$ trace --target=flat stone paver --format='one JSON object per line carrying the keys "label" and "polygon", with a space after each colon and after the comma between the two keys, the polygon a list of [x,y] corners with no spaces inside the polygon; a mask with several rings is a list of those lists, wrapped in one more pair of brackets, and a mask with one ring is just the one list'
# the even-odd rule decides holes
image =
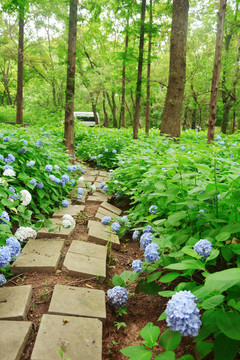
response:
{"label": "flat stone paver", "polygon": [[111,243],[113,248],[115,249],[119,249],[120,248],[120,244],[118,236],[114,234],[109,232],[101,231],[99,229],[95,228],[90,228],[88,234],[88,241],[92,241],[100,245],[106,245],[109,243]]}
{"label": "flat stone paver", "polygon": [[106,171],[102,170],[103,171],[99,171],[99,175],[102,176],[108,177],[109,175],[110,174]]}
{"label": "flat stone paver", "polygon": [[61,257],[61,251],[64,245],[64,240],[46,240],[38,239],[36,240],[29,240],[23,250],[19,257],[16,259],[11,267],[11,271],[15,274],[18,274],[24,272],[44,272],[51,273],[56,271],[59,262]]}
{"label": "flat stone paver", "polygon": [[102,217],[109,216],[110,216],[112,220],[118,216],[114,213],[110,211],[105,209],[100,206],[97,211],[96,215],[94,216],[98,219],[101,220],[104,218]]}
{"label": "flat stone paver", "polygon": [[50,228],[43,228],[39,230],[37,234],[37,238],[43,238],[47,237],[51,238],[60,237],[67,239],[71,234],[74,230],[73,228],[65,228],[61,226],[62,224],[62,219],[56,218],[51,218],[52,226],[52,228],[57,227],[56,231],[50,232],[49,231]]}
{"label": "flat stone paver", "polygon": [[[32,292],[32,285],[22,285],[24,286],[6,287],[0,288],[0,320],[26,320],[27,310],[31,300]],[[1,347],[0,349],[0,359],[1,357]],[[1,330],[0,335],[1,337]]]}
{"label": "flat stone paver", "polygon": [[116,234],[116,233],[111,230],[111,224],[110,226],[108,225],[104,225],[100,222],[92,220],[89,220],[87,226],[88,230],[89,229],[91,228],[96,229],[101,232],[106,232]]}
{"label": "flat stone paver", "polygon": [[89,175],[88,177],[88,175],[83,178],[85,178],[85,182],[86,181],[89,183],[93,183],[95,180],[96,176],[91,176]]}
{"label": "flat stone paver", "polygon": [[99,319],[64,316],[44,314],[41,323],[33,350],[31,360],[60,360],[59,348],[61,348],[64,355],[64,359],[69,358],[72,360],[102,360],[102,323]]}
{"label": "flat stone paver", "polygon": [[108,179],[108,177],[100,176],[99,175],[96,179],[96,181],[101,183],[102,182],[106,182]]}
{"label": "flat stone paver", "polygon": [[62,218],[66,214],[68,214],[74,217],[75,217],[81,213],[79,212],[83,212],[85,206],[81,205],[69,205],[68,207],[64,208],[62,208],[58,210],[53,214],[53,218]]}
{"label": "flat stone paver", "polygon": [[87,170],[86,173],[87,176],[95,176],[99,174],[99,171],[97,170]]}
{"label": "flat stone paver", "polygon": [[18,321],[14,321],[0,320],[0,360],[20,360],[23,351],[26,344],[31,331],[32,326],[32,322]]}
{"label": "flat stone paver", "polygon": [[[122,210],[112,205],[105,201],[105,203],[104,201],[101,205],[101,208],[103,208],[114,213],[119,216],[121,215],[122,211]],[[101,210],[100,208],[99,210]]]}
{"label": "flat stone paver", "polygon": [[81,276],[84,278],[100,277],[105,278],[106,276],[106,259],[107,251],[106,247],[94,244],[84,242],[76,240],[73,240],[69,249],[66,255],[63,265],[63,270],[68,272],[73,275]]}
{"label": "flat stone paver", "polygon": [[103,320],[106,319],[105,291],[101,290],[91,289],[78,287],[74,287],[61,285],[55,285],[48,313],[58,315],[80,316],[85,317],[90,317],[99,318]]}

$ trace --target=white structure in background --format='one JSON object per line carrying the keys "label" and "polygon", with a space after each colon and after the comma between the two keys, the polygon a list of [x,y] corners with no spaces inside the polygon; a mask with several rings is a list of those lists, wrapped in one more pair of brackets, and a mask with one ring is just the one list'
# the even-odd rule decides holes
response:
{"label": "white structure in background", "polygon": [[[95,123],[94,113],[92,112],[74,112],[74,116],[75,120],[77,120],[84,123],[85,125],[89,126],[93,126],[97,125]],[[97,114],[96,112],[98,120],[98,126],[100,122],[100,121],[98,112]]]}

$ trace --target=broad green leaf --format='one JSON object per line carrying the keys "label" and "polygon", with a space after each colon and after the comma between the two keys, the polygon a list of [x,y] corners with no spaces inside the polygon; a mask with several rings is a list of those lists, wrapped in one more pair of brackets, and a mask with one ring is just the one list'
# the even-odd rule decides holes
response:
{"label": "broad green leaf", "polygon": [[124,270],[120,275],[120,276],[123,280],[126,285],[126,283],[131,277],[132,277],[133,273],[132,271]]}
{"label": "broad green leaf", "polygon": [[178,224],[180,220],[184,219],[186,216],[186,214],[184,213],[177,213],[170,215],[168,218],[169,223],[174,226]]}
{"label": "broad green leaf", "polygon": [[118,275],[116,274],[113,276],[112,283],[114,286],[120,286],[124,287],[125,285],[125,283],[123,279]]}
{"label": "broad green leaf", "polygon": [[166,319],[167,317],[165,310],[160,316],[157,321],[161,321]]}
{"label": "broad green leaf", "polygon": [[168,329],[162,333],[159,340],[161,346],[166,350],[173,350],[177,348],[181,341],[181,334],[178,332],[174,332],[170,329]]}
{"label": "broad green leaf", "polygon": [[219,328],[226,336],[234,340],[240,340],[240,315],[236,312],[237,313],[222,311],[224,310],[218,310],[216,314],[216,321]]}
{"label": "broad green leaf", "polygon": [[222,295],[215,295],[217,296],[212,296],[212,297],[206,300],[201,304],[202,308],[206,310],[211,309],[219,305],[224,301],[225,297]]}
{"label": "broad green leaf", "polygon": [[177,360],[195,360],[193,356],[188,354],[186,355],[185,355],[182,357]]}
{"label": "broad green leaf", "polygon": [[230,235],[231,235],[230,232],[222,232],[216,236],[216,240],[222,242],[220,241],[225,241],[229,239]]}
{"label": "broad green leaf", "polygon": [[168,297],[166,298],[170,297],[175,294],[175,291],[161,291],[157,293],[161,296],[166,297]]}
{"label": "broad green leaf", "polygon": [[172,351],[167,351],[163,353],[156,356],[154,360],[175,360],[175,353]]}
{"label": "broad green leaf", "polygon": [[221,232],[225,233],[227,232],[231,234],[235,233],[239,233],[240,231],[240,224],[228,224],[230,225],[223,226],[220,231]]}
{"label": "broad green leaf", "polygon": [[148,350],[142,345],[133,345],[135,346],[130,346],[126,348],[120,350],[122,354],[129,357],[130,359],[131,360],[150,360],[152,356],[152,352]]}
{"label": "broad green leaf", "polygon": [[160,333],[160,330],[158,326],[154,326],[153,323],[150,322],[142,329],[140,333],[142,337],[145,341],[144,343],[147,347],[151,348],[155,345],[156,345],[157,340]]}
{"label": "broad green leaf", "polygon": [[217,249],[213,249],[210,254],[208,258],[207,257],[206,262],[210,261],[214,259],[219,255],[220,251]]}
{"label": "broad green leaf", "polygon": [[161,276],[161,272],[158,272],[154,273],[148,276],[147,281],[149,283],[157,279]]}
{"label": "broad green leaf", "polygon": [[233,269],[229,269],[217,272],[214,273],[209,275],[206,279],[205,286],[213,292],[214,291],[218,291],[222,292],[226,290],[234,285],[240,281],[240,268],[231,268]]}
{"label": "broad green leaf", "polygon": [[196,351],[197,355],[200,360],[202,359],[212,351],[214,344],[209,342],[205,342],[201,341],[196,344]]}
{"label": "broad green leaf", "polygon": [[180,276],[181,276],[181,274],[176,272],[171,272],[161,277],[159,281],[163,283],[168,283],[174,280]]}
{"label": "broad green leaf", "polygon": [[187,260],[180,263],[177,263],[166,266],[167,269],[177,270],[181,270],[194,269],[204,270],[204,266],[200,263],[198,261],[192,260]]}
{"label": "broad green leaf", "polygon": [[233,340],[221,333],[215,338],[214,345],[214,360],[234,360],[237,353],[240,345],[239,341]]}

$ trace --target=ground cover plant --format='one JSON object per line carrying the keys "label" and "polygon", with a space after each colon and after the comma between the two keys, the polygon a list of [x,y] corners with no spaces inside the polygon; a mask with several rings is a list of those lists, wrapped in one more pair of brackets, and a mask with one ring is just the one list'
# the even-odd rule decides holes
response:
{"label": "ground cover plant", "polygon": [[[159,321],[166,319],[170,329],[159,336],[160,330],[150,322],[141,332],[143,339],[143,345],[138,345],[123,349],[122,353],[132,359],[151,359],[153,353],[156,359],[175,359],[174,350],[184,336],[194,337],[196,358],[202,359],[212,352],[214,359],[236,359],[240,338],[239,326],[240,322],[240,268],[240,246],[239,242],[240,224],[239,217],[240,171],[239,158],[240,140],[237,134],[225,137],[217,135],[213,145],[206,146],[206,133],[189,130],[182,135],[180,143],[174,143],[167,139],[156,137],[153,131],[149,138],[143,136],[137,141],[129,142],[117,156],[118,166],[111,174],[112,179],[104,189],[108,192],[115,193],[120,200],[122,195],[130,197],[132,206],[127,217],[123,220],[119,219],[120,227],[113,226],[120,236],[133,230],[133,240],[137,241],[144,252],[144,257],[133,262],[133,272],[125,271],[120,275],[114,276],[113,281],[114,288],[109,290],[108,296],[110,304],[119,311],[127,302],[126,288],[135,281],[139,290],[169,298],[165,313],[159,315]],[[98,144],[93,155],[98,157],[98,151],[102,151],[101,130],[98,134]],[[166,351],[160,354],[154,349],[159,342]],[[162,285],[169,284],[169,290],[162,291]],[[192,355],[186,355],[181,359],[193,359]]]}
{"label": "ground cover plant", "polygon": [[69,162],[69,157],[64,151],[63,143],[59,136],[54,135],[54,131],[41,129],[25,129],[21,128],[17,129],[10,126],[5,126],[0,129],[0,229],[1,233],[0,244],[0,266],[1,270],[0,281],[0,285],[4,284],[6,280],[4,275],[9,276],[9,263],[13,261],[21,253],[21,246],[29,237],[36,237],[36,231],[42,227],[51,227],[52,223],[48,219],[54,211],[60,207],[68,207],[68,196],[81,172],[81,165],[71,165]]}

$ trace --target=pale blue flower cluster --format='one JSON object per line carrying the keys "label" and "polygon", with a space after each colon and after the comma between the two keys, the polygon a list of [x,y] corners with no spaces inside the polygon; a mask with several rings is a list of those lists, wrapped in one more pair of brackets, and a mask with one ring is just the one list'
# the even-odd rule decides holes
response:
{"label": "pale blue flower cluster", "polygon": [[4,168],[3,166],[4,170],[9,170],[7,169],[13,170],[13,167],[12,166],[7,164],[6,166],[5,164]]}
{"label": "pale blue flower cluster", "polygon": [[28,144],[27,140],[23,139],[22,139],[19,141],[24,143],[24,145],[26,145]]}
{"label": "pale blue flower cluster", "polygon": [[8,246],[1,246],[0,249],[0,268],[2,267],[6,267],[8,265],[11,260],[11,255],[10,250]]}
{"label": "pale blue flower cluster", "polygon": [[8,142],[10,140],[10,136],[5,136],[7,137],[4,137],[3,141],[6,142]]}
{"label": "pale blue flower cluster", "polygon": [[154,263],[156,261],[160,259],[160,253],[158,252],[159,248],[159,247],[155,242],[154,244],[153,242],[146,246],[144,254],[145,258],[146,261],[150,263]]}
{"label": "pale blue flower cluster", "polygon": [[35,165],[35,161],[31,160],[31,161],[27,163],[27,167],[31,167]]}
{"label": "pale blue flower cluster", "polygon": [[112,228],[112,231],[118,232],[119,231],[121,227],[119,223],[118,222],[114,222],[112,225],[111,230]]}
{"label": "pale blue flower cluster", "polygon": [[121,217],[120,224],[122,225],[126,224],[124,223],[128,221],[128,217],[125,215]]}
{"label": "pale blue flower cluster", "polygon": [[102,189],[105,193],[108,189],[108,185],[104,185]]}
{"label": "pale blue flower cluster", "polygon": [[145,250],[148,245],[152,243],[153,234],[152,236],[151,234],[147,232],[148,233],[143,233],[140,238],[140,245],[141,249]]}
{"label": "pale blue flower cluster", "polygon": [[149,213],[154,214],[158,213],[157,212],[157,206],[156,205],[152,205],[151,207],[150,205],[149,212]]}
{"label": "pale blue flower cluster", "polygon": [[17,200],[19,197],[19,193],[18,195],[13,187],[10,187],[8,188],[9,192],[13,193],[15,195],[10,195],[9,197],[13,200]]}
{"label": "pale blue flower cluster", "polygon": [[113,149],[112,152],[114,154],[118,153],[117,152],[117,150]]}
{"label": "pale blue flower cluster", "polygon": [[16,160],[15,159],[14,155],[10,154],[9,153],[5,159],[4,158],[5,163],[10,163],[8,162],[12,163]]}
{"label": "pale blue flower cluster", "polygon": [[106,225],[110,223],[111,221],[111,217],[109,216],[105,216],[101,221],[102,224]]}
{"label": "pale blue flower cluster", "polygon": [[49,173],[52,172],[53,168],[52,169],[52,165],[48,165],[50,164],[46,165],[46,167],[45,167],[47,172]]}
{"label": "pale blue flower cluster", "polygon": [[142,261],[140,260],[134,260],[132,263],[132,269],[137,273],[141,273],[143,269],[142,266]]}
{"label": "pale blue flower cluster", "polygon": [[62,206],[64,207],[68,207],[69,205],[69,204],[68,200],[64,199],[63,201],[62,199]]}
{"label": "pale blue flower cluster", "polygon": [[65,175],[62,175],[62,182],[67,183],[69,180],[69,176],[67,174],[63,174]]}
{"label": "pale blue flower cluster", "polygon": [[212,245],[210,241],[206,239],[200,239],[193,247],[194,250],[200,255],[201,255],[202,260],[205,260],[210,254],[212,250]]}
{"label": "pale blue flower cluster", "polygon": [[4,210],[0,216],[0,222],[4,224],[8,224],[6,223],[10,221],[10,218],[7,212],[5,211]]}
{"label": "pale blue flower cluster", "polygon": [[37,183],[37,187],[40,189],[41,189],[45,186],[44,185],[42,182],[38,182],[40,183]]}
{"label": "pale blue flower cluster", "polygon": [[194,295],[189,291],[184,290],[176,293],[172,297],[168,302],[167,306],[165,311],[167,316],[167,324],[172,331],[176,331],[180,332],[182,336],[190,336],[194,337],[198,335],[201,324],[199,310],[196,305],[196,299]]}
{"label": "pale blue flower cluster", "polygon": [[6,283],[6,279],[4,275],[2,274],[0,274],[0,286],[4,285]]}
{"label": "pale blue flower cluster", "polygon": [[37,183],[35,179],[31,179],[30,182],[34,187],[35,185],[36,187]]}
{"label": "pale blue flower cluster", "polygon": [[134,241],[138,241],[140,237],[140,231],[139,230],[135,230],[133,233],[132,238]]}
{"label": "pale blue flower cluster", "polygon": [[109,304],[115,308],[120,308],[125,306],[128,300],[128,294],[126,289],[122,287],[118,286],[116,286],[113,288],[108,290],[107,293],[107,297]]}
{"label": "pale blue flower cluster", "polygon": [[20,243],[14,236],[10,237],[6,240],[6,244],[8,247],[10,251],[11,256],[11,260],[13,260],[19,256],[21,252],[21,247]]}
{"label": "pale blue flower cluster", "polygon": [[40,148],[43,146],[43,142],[41,140],[37,139],[36,144],[37,147]]}
{"label": "pale blue flower cluster", "polygon": [[153,231],[152,227],[150,226],[152,225],[149,225],[144,229],[143,230],[144,235],[146,233],[152,233]]}
{"label": "pale blue flower cluster", "polygon": [[3,161],[4,161],[4,156],[0,154],[0,160]]}
{"label": "pale blue flower cluster", "polygon": [[60,184],[62,182],[60,178],[59,180],[59,178],[55,176],[54,178],[54,182],[58,184]]}
{"label": "pale blue flower cluster", "polygon": [[58,165],[54,165],[54,169],[57,171],[59,171],[59,169],[60,169]]}
{"label": "pale blue flower cluster", "polygon": [[55,177],[52,173],[51,175],[50,173],[49,178],[51,181],[55,181]]}
{"label": "pale blue flower cluster", "polygon": [[102,187],[104,187],[106,183],[105,182],[101,182],[99,185],[99,188],[102,189],[104,188]]}

